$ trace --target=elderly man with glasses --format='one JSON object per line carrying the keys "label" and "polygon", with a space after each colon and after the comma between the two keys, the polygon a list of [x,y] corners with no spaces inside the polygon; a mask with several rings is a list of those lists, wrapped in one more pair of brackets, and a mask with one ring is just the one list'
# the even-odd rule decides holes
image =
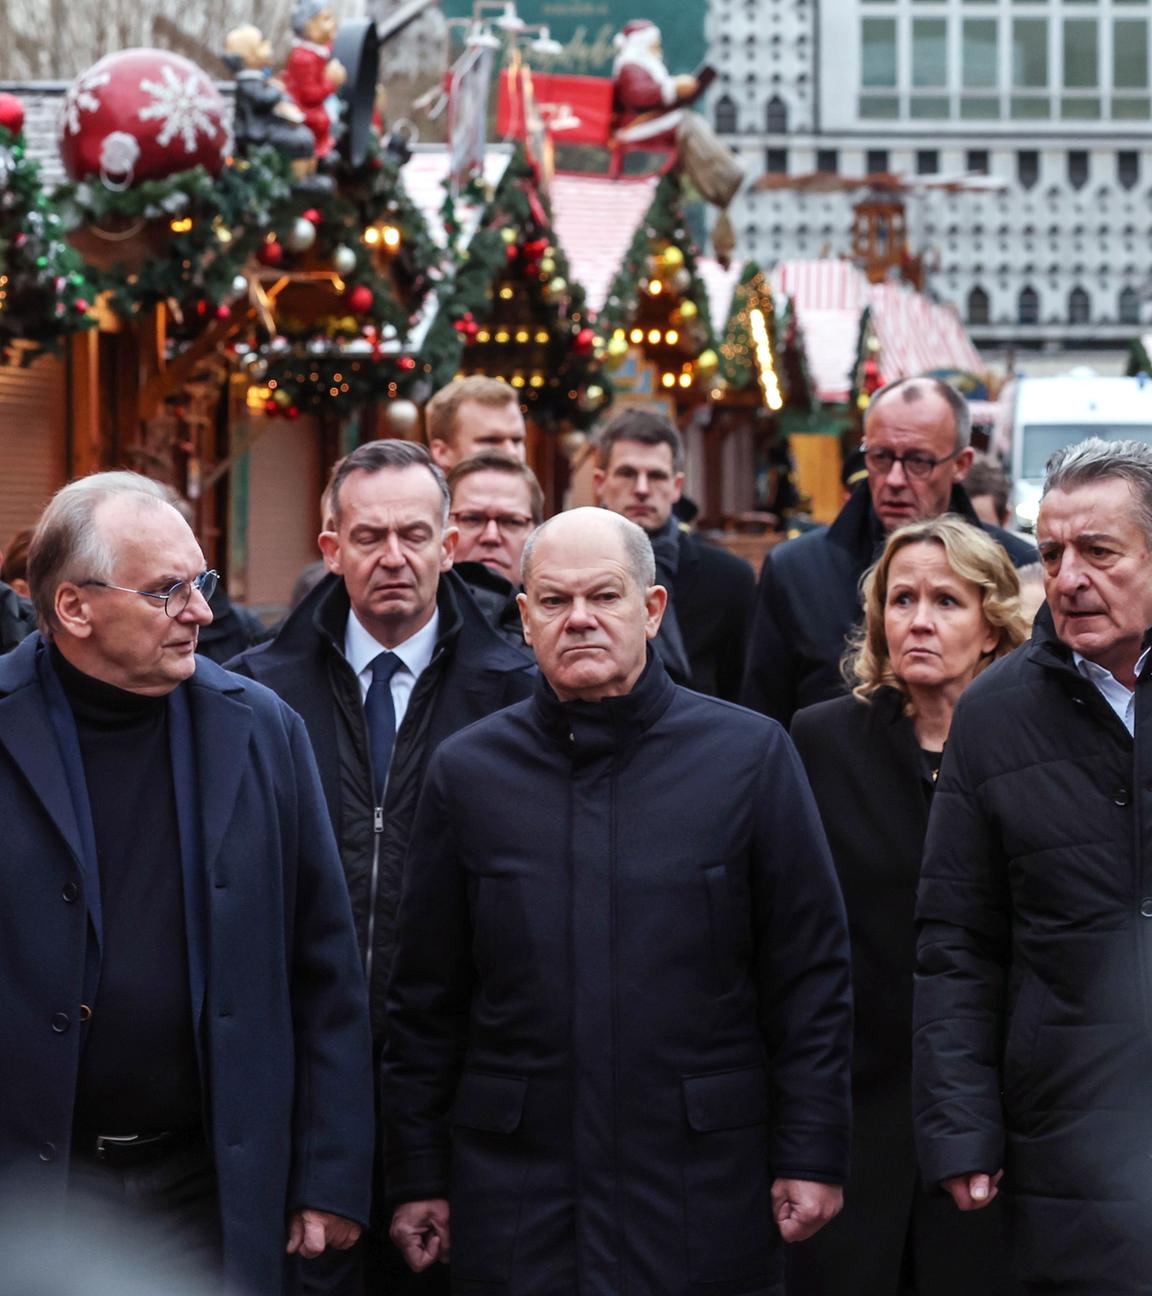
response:
{"label": "elderly man with glasses", "polygon": [[890,532],[905,524],[952,512],[983,528],[1001,544],[1017,568],[1031,567],[1039,560],[1030,542],[978,519],[961,484],[973,460],[970,411],[963,397],[946,382],[919,376],[893,382],[875,395],[865,417],[863,455],[868,477],[854,491],[831,526],[808,532],[772,551],[762,568],[742,699],[743,703],[788,725],[796,709],[838,695],[844,688],[839,668],[849,634],[863,619],[858,584]]}
{"label": "elderly man with glasses", "polygon": [[0,950],[0,1182],[38,1191],[67,1237],[63,1207],[84,1198],[111,1212],[134,1211],[131,1260],[145,1264],[157,1290],[174,1290],[190,1275],[267,1296],[284,1290],[289,1256],[351,1246],[367,1218],[373,1152],[362,1131],[372,1120],[371,1056],[366,994],[346,892],[304,724],[273,695],[195,654],[215,582],[191,531],[157,485],[132,473],[102,473],[69,484],[49,504],[32,539],[28,572],[40,630],[0,662]]}

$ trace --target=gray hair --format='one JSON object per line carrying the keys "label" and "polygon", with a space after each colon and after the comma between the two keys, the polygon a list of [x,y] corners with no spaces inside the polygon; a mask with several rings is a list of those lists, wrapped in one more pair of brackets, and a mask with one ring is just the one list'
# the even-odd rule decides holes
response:
{"label": "gray hair", "polygon": [[93,474],[70,483],[57,492],[43,512],[32,537],[28,557],[28,581],[41,632],[48,638],[60,627],[55,611],[55,600],[60,585],[67,581],[112,580],[116,558],[93,519],[101,504],[114,497],[137,496],[143,503],[168,505],[168,488],[142,475],[127,471],[112,471]]}
{"label": "gray hair", "polygon": [[868,405],[864,420],[864,430],[866,439],[868,426],[877,406],[881,401],[898,392],[905,403],[914,403],[931,394],[937,395],[948,405],[952,415],[954,430],[954,453],[959,453],[969,446],[971,439],[971,409],[964,397],[950,384],[937,378],[924,376],[898,378],[875,393]]}
{"label": "gray hair", "polygon": [[1096,436],[1056,451],[1047,462],[1042,498],[1055,489],[1067,491],[1098,481],[1117,478],[1127,482],[1132,493],[1139,522],[1145,534],[1148,547],[1152,550],[1152,445],[1136,440],[1107,441]]}
{"label": "gray hair", "polygon": [[402,469],[414,466],[426,468],[438,486],[442,500],[442,525],[447,525],[451,506],[451,497],[445,474],[433,461],[427,448],[420,443],[395,439],[382,439],[365,443],[337,462],[333,467],[328,484],[322,497],[321,506],[325,527],[330,516],[334,530],[339,528],[341,517],[340,493],[344,483],[353,472],[360,471],[373,474],[384,469]]}
{"label": "gray hair", "polygon": [[[634,522],[609,510],[601,510],[605,518],[610,518],[619,531],[627,570],[643,592],[656,582],[656,567],[651,542],[646,532]],[[535,549],[540,539],[567,514],[561,513],[546,521],[530,534],[523,551],[521,563],[521,584],[526,587],[533,566]]]}
{"label": "gray hair", "polygon": [[331,0],[297,0],[291,16],[290,23],[292,30],[298,37],[303,36],[304,28],[316,17],[321,13],[331,8]]}

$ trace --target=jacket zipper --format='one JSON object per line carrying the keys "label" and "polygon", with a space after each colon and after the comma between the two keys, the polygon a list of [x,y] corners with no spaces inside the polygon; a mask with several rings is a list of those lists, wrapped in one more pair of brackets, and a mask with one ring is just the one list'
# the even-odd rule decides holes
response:
{"label": "jacket zipper", "polygon": [[370,883],[369,913],[365,959],[366,984],[371,985],[374,955],[374,937],[376,921],[376,910],[379,881],[379,867],[380,845],[384,827],[383,801],[387,792],[387,781],[382,794],[381,804],[374,807],[373,816],[373,853]]}

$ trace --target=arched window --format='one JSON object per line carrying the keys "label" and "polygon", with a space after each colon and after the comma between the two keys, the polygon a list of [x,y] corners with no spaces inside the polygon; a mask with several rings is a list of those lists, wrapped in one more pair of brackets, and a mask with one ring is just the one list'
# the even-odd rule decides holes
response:
{"label": "arched window", "polygon": [[988,295],[981,287],[976,286],[968,293],[967,308],[968,323],[975,325],[984,325],[989,323],[989,312],[990,308]]}
{"label": "arched window", "polygon": [[1119,322],[1123,324],[1136,325],[1140,324],[1140,304],[1139,297],[1135,289],[1131,287],[1126,287],[1119,293],[1119,304],[1118,308]]}
{"label": "arched window", "polygon": [[715,129],[718,134],[736,134],[738,129],[736,105],[728,95],[724,95],[715,103]]}
{"label": "arched window", "polygon": [[1080,287],[1074,287],[1069,294],[1068,303],[1068,319],[1070,324],[1086,324],[1090,322],[1091,308],[1090,298],[1086,290]]}
{"label": "arched window", "polygon": [[1039,322],[1039,301],[1038,294],[1030,287],[1026,286],[1021,290],[1018,300],[1018,323],[1022,325],[1033,325]]}
{"label": "arched window", "polygon": [[768,102],[766,112],[766,133],[771,134],[786,134],[788,130],[788,110],[782,99],[776,94]]}

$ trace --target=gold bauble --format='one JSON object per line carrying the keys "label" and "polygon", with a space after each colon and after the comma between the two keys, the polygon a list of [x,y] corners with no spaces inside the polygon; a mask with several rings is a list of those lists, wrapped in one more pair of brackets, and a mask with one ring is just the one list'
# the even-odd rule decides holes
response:
{"label": "gold bauble", "polygon": [[550,257],[545,257],[540,261],[539,268],[541,276],[550,278],[555,274],[556,268],[556,263],[554,259]]}
{"label": "gold bauble", "polygon": [[684,264],[684,256],[682,251],[674,245],[667,247],[663,254],[663,260],[666,266],[670,268],[677,268]]}
{"label": "gold bauble", "polygon": [[682,302],[679,308],[681,319],[688,320],[695,319],[698,313],[698,308],[695,302],[689,299]]}
{"label": "gold bauble", "polygon": [[719,358],[715,350],[708,348],[701,353],[697,360],[697,368],[702,374],[707,375],[715,371],[719,364]]}

